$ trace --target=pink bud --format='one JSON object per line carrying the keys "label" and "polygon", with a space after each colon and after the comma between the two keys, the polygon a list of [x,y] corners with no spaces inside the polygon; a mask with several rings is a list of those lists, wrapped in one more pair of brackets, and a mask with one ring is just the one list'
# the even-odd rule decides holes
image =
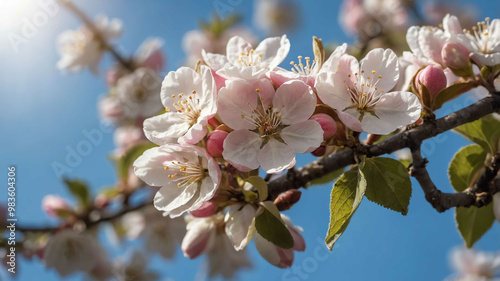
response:
{"label": "pink bud", "polygon": [[326,152],[326,147],[323,145],[319,147],[310,153],[314,156],[319,157],[323,156]]}
{"label": "pink bud", "polygon": [[294,258],[294,254],[293,249],[284,249],[277,247],[276,248],[276,249],[280,259],[278,264],[274,264],[278,267],[281,268],[290,268],[293,263]]}
{"label": "pink bud", "polygon": [[215,234],[214,230],[209,224],[201,223],[192,226],[187,232],[182,242],[181,247],[185,257],[192,259],[196,258],[204,252],[213,242]]}
{"label": "pink bud", "polygon": [[294,241],[294,245],[292,249],[298,251],[305,251],[306,247],[305,241],[302,235],[297,231],[293,228],[289,227],[290,234],[292,235]]}
{"label": "pink bud", "polygon": [[216,212],[217,208],[217,206],[214,202],[206,201],[199,207],[199,208],[193,211],[189,211],[192,216],[201,218],[206,217],[212,216]]}
{"label": "pink bud", "polygon": [[439,92],[446,87],[447,83],[446,76],[441,68],[433,65],[429,65],[419,72],[416,77],[417,83],[416,82],[417,89],[421,90],[419,82],[423,85],[429,90],[429,94],[434,98]]}
{"label": "pink bud", "polygon": [[214,130],[208,135],[207,146],[207,150],[210,155],[216,158],[222,157],[223,147],[223,143],[228,134],[227,132],[220,130]]}
{"label": "pink bud", "polygon": [[330,116],[324,113],[318,113],[310,117],[310,120],[314,120],[318,122],[321,126],[324,132],[324,136],[323,134],[324,139],[328,139],[334,135],[337,129],[337,126],[335,120]]}
{"label": "pink bud", "polygon": [[70,210],[69,206],[63,198],[57,196],[51,195],[47,195],[43,198],[42,203],[42,208],[48,215],[52,217],[56,217],[58,216],[58,212],[61,211]]}
{"label": "pink bud", "polygon": [[470,66],[469,57],[470,51],[466,47],[459,43],[449,42],[444,45],[442,50],[441,55],[447,67],[454,69],[462,70],[468,70]]}

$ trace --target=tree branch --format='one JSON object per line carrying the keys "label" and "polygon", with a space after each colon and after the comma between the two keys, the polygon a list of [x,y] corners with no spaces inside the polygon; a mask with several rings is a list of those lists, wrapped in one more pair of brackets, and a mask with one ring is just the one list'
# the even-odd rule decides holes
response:
{"label": "tree branch", "polygon": [[365,154],[369,157],[373,157],[394,152],[403,148],[418,145],[425,140],[452,129],[460,125],[474,121],[500,109],[500,96],[496,92],[495,94],[437,120],[430,120],[419,126],[397,134],[377,144],[368,146],[361,145],[355,149],[348,148],[339,152],[314,161],[301,168],[294,168],[283,174],[273,176],[268,181],[269,198],[273,200],[282,192],[292,189],[297,189],[303,187],[309,182],[336,170],[355,163],[355,153]]}
{"label": "tree branch", "polygon": [[103,49],[109,51],[122,66],[131,71],[135,69],[131,61],[124,58],[109,44],[95,25],[92,20],[87,17],[84,13],[69,0],[59,0],[57,1],[67,8],[83,21],[84,23],[94,35],[95,39],[99,41]]}

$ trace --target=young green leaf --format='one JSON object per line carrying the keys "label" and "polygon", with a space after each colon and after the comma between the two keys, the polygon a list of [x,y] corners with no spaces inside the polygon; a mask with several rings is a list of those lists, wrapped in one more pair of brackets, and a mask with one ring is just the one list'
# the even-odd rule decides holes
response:
{"label": "young green leaf", "polygon": [[90,195],[89,188],[86,183],[82,182],[83,181],[76,180],[64,179],[64,181],[68,189],[74,197],[78,200],[80,204],[84,206],[88,206],[90,203]]}
{"label": "young green leaf", "polygon": [[251,176],[246,179],[246,181],[253,185],[257,190],[258,191],[258,195],[259,201],[263,201],[267,198],[268,194],[268,187],[266,182],[265,181],[265,180],[258,176]]}
{"label": "young green leaf", "polygon": [[454,129],[455,131],[471,141],[481,146],[487,152],[496,153],[499,144],[500,138],[500,120],[497,119],[491,114],[472,122],[460,126]]}
{"label": "young green leaf", "polygon": [[436,96],[433,101],[433,109],[435,110],[441,108],[443,104],[457,97],[473,88],[476,84],[475,82],[463,82],[461,83],[456,83],[440,91]]}
{"label": "young green leaf", "polygon": [[117,164],[117,168],[120,180],[127,180],[129,168],[133,165],[134,161],[146,151],[146,150],[157,146],[156,144],[148,142],[143,142],[134,146],[127,150],[127,151],[122,157],[118,159]]}
{"label": "young green leaf", "polygon": [[289,249],[293,247],[294,243],[293,238],[285,224],[281,218],[279,211],[273,203],[269,201],[261,202],[260,210],[263,212],[256,216],[255,221],[255,226],[258,233],[264,238],[270,242],[281,248],[285,249]]}
{"label": "young green leaf", "polygon": [[365,195],[369,200],[389,209],[399,212],[406,216],[407,213],[412,191],[410,178],[406,168],[400,161],[394,159],[383,157],[378,157],[374,158],[367,158],[363,167],[362,170],[365,176],[367,185]]}
{"label": "young green leaf", "polygon": [[326,235],[325,242],[327,246],[331,251],[336,242],[344,232],[351,219],[361,202],[365,193],[367,183],[362,171],[357,168],[346,172],[338,179],[334,185],[331,193],[330,214],[330,219],[327,236]]}
{"label": "young green leaf", "polygon": [[473,184],[473,180],[475,179],[477,174],[484,166],[485,159],[487,154],[481,146],[474,144],[462,148],[456,153],[451,161],[448,169],[448,173],[450,181],[454,189],[458,192],[462,192]]}
{"label": "young green leaf", "polygon": [[489,204],[489,205],[479,208],[472,206],[468,208],[462,207],[457,207],[455,211],[455,217],[458,229],[468,248],[472,247],[476,241],[478,241],[491,227],[495,221],[495,217],[493,211],[493,204]]}

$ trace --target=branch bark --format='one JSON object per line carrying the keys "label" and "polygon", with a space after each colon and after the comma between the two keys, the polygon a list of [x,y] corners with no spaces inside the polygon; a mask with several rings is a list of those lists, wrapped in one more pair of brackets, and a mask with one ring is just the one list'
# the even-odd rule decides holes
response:
{"label": "branch bark", "polygon": [[493,95],[483,99],[473,104],[437,120],[430,120],[419,126],[397,134],[377,144],[368,146],[361,145],[354,149],[348,148],[339,152],[314,161],[301,168],[295,168],[290,170],[283,174],[273,176],[267,181],[270,199],[273,200],[281,193],[291,189],[297,189],[305,186],[309,182],[336,170],[355,163],[355,153],[365,154],[368,157],[373,157],[391,153],[403,148],[410,147],[416,147],[425,140],[452,129],[460,125],[474,121],[500,109],[500,97],[498,92]]}

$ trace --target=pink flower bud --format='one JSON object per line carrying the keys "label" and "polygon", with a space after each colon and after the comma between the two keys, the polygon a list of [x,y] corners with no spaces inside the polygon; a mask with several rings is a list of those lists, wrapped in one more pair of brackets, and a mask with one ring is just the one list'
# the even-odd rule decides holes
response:
{"label": "pink flower bud", "polygon": [[310,120],[314,120],[318,122],[321,126],[324,132],[323,139],[327,139],[333,136],[337,130],[337,126],[335,120],[330,116],[324,113],[318,113],[310,117]]}
{"label": "pink flower bud", "polygon": [[429,94],[434,98],[441,90],[445,88],[447,84],[447,80],[445,75],[443,71],[439,66],[429,65],[422,70],[418,73],[416,78],[417,82],[416,85],[418,90],[421,91],[419,81],[423,85],[429,90]]}
{"label": "pink flower bud", "polygon": [[220,130],[214,130],[208,135],[207,146],[207,150],[210,155],[216,158],[222,157],[223,147],[223,143],[228,134],[227,132]]}
{"label": "pink flower bud", "polygon": [[205,201],[199,208],[195,210],[190,212],[191,215],[195,217],[199,217],[199,218],[212,216],[216,212],[217,208],[217,204],[213,203],[215,202]]}
{"label": "pink flower bud", "polygon": [[459,43],[449,42],[444,45],[441,52],[441,55],[447,67],[454,69],[461,70],[469,70],[470,66],[469,56],[470,52],[466,47]]}
{"label": "pink flower bud", "polygon": [[322,145],[322,146],[319,147],[310,153],[314,156],[319,157],[320,157],[324,155],[326,151],[326,147]]}
{"label": "pink flower bud", "polygon": [[51,195],[47,195],[43,198],[42,203],[42,208],[48,215],[52,217],[56,217],[58,216],[58,212],[68,210],[70,210],[70,208],[66,201],[62,198],[57,196]]}
{"label": "pink flower bud", "polygon": [[215,231],[212,225],[208,222],[200,221],[190,225],[188,224],[189,228],[182,242],[181,247],[185,257],[192,259],[197,257],[202,254],[205,250],[209,248],[215,238]]}

